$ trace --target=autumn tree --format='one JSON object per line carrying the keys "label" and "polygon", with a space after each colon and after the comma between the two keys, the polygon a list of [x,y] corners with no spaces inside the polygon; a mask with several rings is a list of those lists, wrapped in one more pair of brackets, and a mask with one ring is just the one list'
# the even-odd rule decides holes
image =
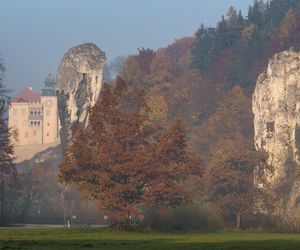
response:
{"label": "autumn tree", "polygon": [[188,202],[191,202],[191,196],[185,191],[183,187],[179,185],[181,181],[185,179],[188,175],[192,174],[196,175],[201,174],[199,170],[199,161],[193,160],[187,150],[187,132],[186,125],[180,120],[176,120],[159,139],[157,143],[155,143],[154,152],[151,154],[153,159],[151,166],[148,171],[151,182],[151,186],[145,194],[146,200],[151,204],[169,207],[175,207]]}
{"label": "autumn tree", "polygon": [[193,37],[185,37],[183,38],[174,40],[176,41],[174,42],[167,47],[166,50],[167,53],[174,62],[174,63],[178,63],[185,55],[189,54],[190,51],[193,47],[195,42],[195,38]]}
{"label": "autumn tree", "polygon": [[7,94],[8,92],[3,83],[3,76],[5,69],[2,63],[0,63],[0,190],[1,212],[1,224],[5,223],[5,208],[6,198],[5,196],[6,190],[13,181],[15,176],[16,172],[14,161],[14,150],[10,138],[12,136],[12,132],[10,128],[8,128],[7,115],[7,104],[8,98]]}
{"label": "autumn tree", "polygon": [[120,71],[120,73],[119,75],[125,80],[128,85],[128,86],[144,88],[145,89],[148,87],[146,82],[145,79],[145,72],[143,72],[140,68],[139,62],[138,62],[136,57],[134,56],[129,56],[125,61]]}
{"label": "autumn tree", "polygon": [[[220,88],[216,84],[212,84],[201,76],[196,70],[190,68],[191,58],[191,51],[196,40],[192,37],[186,37],[181,39],[177,39],[166,48],[160,49],[155,52],[150,49],[139,49],[139,55],[129,56],[122,67],[121,75],[130,87],[138,87],[143,89],[146,94],[146,101],[149,108],[149,119],[164,124],[169,124],[178,117],[186,122],[189,127],[193,124],[200,124],[208,115],[212,113],[218,98],[221,92]],[[224,74],[221,70],[219,74]]]}
{"label": "autumn tree", "polygon": [[235,221],[236,229],[239,230],[242,215],[246,213],[250,214],[254,212],[257,204],[262,204],[264,200],[264,193],[266,189],[259,188],[262,184],[267,189],[267,184],[265,170],[272,170],[265,164],[266,158],[265,152],[256,152],[253,140],[253,116],[251,110],[251,101],[240,87],[236,86],[229,93],[219,104],[217,110],[202,126],[193,137],[192,142],[193,148],[198,149],[197,153],[201,153],[205,158],[204,182],[206,189],[206,194],[210,200],[219,206],[230,225]]}
{"label": "autumn tree", "polygon": [[209,160],[205,175],[206,183],[206,187],[208,191],[209,199],[219,206],[222,210],[224,217],[228,219],[235,218],[235,227],[238,232],[240,230],[241,216],[246,213],[252,214],[259,206],[264,197],[262,188],[257,184],[267,184],[264,172],[266,156],[263,152],[257,152],[253,146],[243,140],[231,140],[227,139],[218,141],[213,155]]}
{"label": "autumn tree", "polygon": [[163,116],[165,123],[169,123],[178,117],[186,122],[189,126],[201,122],[213,109],[215,102],[219,95],[219,89],[217,89],[215,85],[211,85],[195,70],[190,68],[189,66],[191,62],[191,50],[195,40],[191,38],[186,38],[177,40],[166,48],[158,50],[150,66],[150,73],[145,77],[147,80],[149,88],[147,90],[147,97],[151,102],[155,101],[155,105],[149,105],[151,114],[154,106],[155,108],[165,115]]}
{"label": "autumn tree", "polygon": [[152,61],[150,67],[150,73],[148,77],[149,79],[150,86],[153,87],[159,86],[160,89],[165,92],[170,88],[171,88],[172,82],[175,72],[174,64],[164,49],[159,49],[156,53],[155,57]]}
{"label": "autumn tree", "polygon": [[286,39],[290,37],[290,35],[294,30],[296,26],[296,18],[295,14],[293,10],[289,9],[285,16],[279,29],[281,35],[283,39]]}
{"label": "autumn tree", "polygon": [[142,48],[137,50],[139,52],[137,56],[135,56],[136,59],[139,64],[139,67],[143,72],[148,73],[149,73],[150,69],[150,65],[155,56],[155,52],[151,49],[147,48],[148,49]]}
{"label": "autumn tree", "polygon": [[150,73],[150,66],[154,58],[156,53],[151,49],[147,48],[148,49],[142,48],[138,49],[138,53],[137,55],[129,56],[125,61],[120,70],[119,75],[126,81],[129,86],[132,86],[146,89],[149,88],[149,84],[148,84],[146,79],[148,74]]}
{"label": "autumn tree", "polygon": [[90,120],[87,129],[78,129],[74,134],[71,146],[65,151],[65,159],[60,168],[60,178],[63,183],[73,185],[85,193],[88,198],[100,201],[102,207],[113,212],[113,218],[127,222],[131,219],[137,219],[141,212],[141,208],[153,204],[158,204],[162,206],[175,206],[191,200],[180,183],[197,168],[186,149],[186,130],[184,124],[180,121],[176,121],[173,126],[166,130],[154,123],[149,122],[146,102],[142,91],[135,89],[128,88],[122,79],[118,77],[115,87],[104,85],[99,102],[91,109]]}
{"label": "autumn tree", "polygon": [[244,138],[249,144],[253,144],[254,133],[253,122],[253,115],[251,109],[251,99],[247,97],[241,87],[236,86],[219,102],[215,112],[198,128],[194,132],[191,142],[192,147],[195,149],[195,153],[200,154],[203,156],[211,157],[211,153],[213,152],[218,141],[222,139],[237,140],[235,139]]}

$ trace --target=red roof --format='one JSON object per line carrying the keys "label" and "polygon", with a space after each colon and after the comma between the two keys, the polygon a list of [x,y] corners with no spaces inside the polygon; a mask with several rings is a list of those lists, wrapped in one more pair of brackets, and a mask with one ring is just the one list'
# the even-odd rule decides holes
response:
{"label": "red roof", "polygon": [[34,93],[30,87],[28,87],[23,90],[16,96],[15,97],[12,101],[15,102],[40,102],[41,100],[40,95],[36,93]]}

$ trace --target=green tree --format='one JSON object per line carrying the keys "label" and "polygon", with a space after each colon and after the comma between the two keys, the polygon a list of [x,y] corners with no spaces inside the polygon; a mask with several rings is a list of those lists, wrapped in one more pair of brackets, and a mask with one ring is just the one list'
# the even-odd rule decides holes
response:
{"label": "green tree", "polygon": [[202,24],[200,28],[197,31],[195,35],[196,39],[195,45],[192,51],[192,67],[198,70],[199,70],[200,73],[204,74],[208,72],[212,67],[216,59],[215,51],[216,37],[216,33],[215,28],[207,28]]}
{"label": "green tree", "polygon": [[7,115],[7,110],[8,92],[3,83],[3,78],[5,70],[4,64],[0,63],[0,196],[1,206],[0,210],[1,222],[3,225],[6,221],[5,214],[5,210],[6,198],[5,196],[6,190],[13,182],[16,175],[16,170],[14,162],[14,149],[10,139],[12,135],[12,129],[8,128]]}
{"label": "green tree", "polygon": [[259,27],[261,27],[264,23],[264,14],[265,10],[264,3],[263,1],[254,0],[253,6],[249,6],[248,17],[248,22],[251,23],[255,24]]}

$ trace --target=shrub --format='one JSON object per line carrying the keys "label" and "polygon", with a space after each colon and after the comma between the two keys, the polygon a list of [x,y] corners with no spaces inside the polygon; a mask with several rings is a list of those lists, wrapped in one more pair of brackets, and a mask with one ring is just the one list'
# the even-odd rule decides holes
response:
{"label": "shrub", "polygon": [[291,233],[300,232],[300,218],[294,215],[292,216],[282,215],[276,214],[272,215],[264,214],[255,214],[257,215],[252,215],[244,218],[242,221],[242,227],[244,230],[261,231],[271,231],[285,233]]}
{"label": "shrub", "polygon": [[223,226],[223,222],[221,218],[220,214],[211,204],[207,203],[198,203],[196,204],[186,205],[175,208],[171,208],[164,210],[159,209],[154,207],[147,209],[145,213],[145,217],[142,224],[142,228],[144,228],[161,231],[204,231],[221,229]]}
{"label": "shrub", "polygon": [[297,216],[290,216],[290,217],[282,215],[278,215],[273,217],[273,221],[275,230],[279,232],[294,233],[299,233],[300,231],[300,218]]}

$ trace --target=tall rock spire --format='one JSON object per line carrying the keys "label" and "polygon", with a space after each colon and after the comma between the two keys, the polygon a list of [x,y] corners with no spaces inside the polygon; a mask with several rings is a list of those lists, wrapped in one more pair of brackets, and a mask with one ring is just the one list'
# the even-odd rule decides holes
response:
{"label": "tall rock spire", "polygon": [[88,108],[94,105],[99,96],[102,84],[103,70],[106,59],[105,53],[98,48],[95,44],[89,43],[85,43],[70,49],[64,56],[59,66],[56,81],[56,89],[58,96],[59,116],[61,125],[60,136],[63,149],[67,146],[70,138],[72,129],[76,126],[86,126],[88,117]]}
{"label": "tall rock spire", "polygon": [[[252,106],[254,115],[255,145],[257,149],[264,149],[269,155],[268,161],[274,168],[274,173],[269,175],[269,179],[275,190],[279,187],[281,195],[280,204],[278,204],[285,213],[287,217],[294,216],[298,212],[300,221],[300,180],[298,176],[300,169],[300,53],[289,50],[275,55],[269,62],[268,69],[259,76],[253,96]],[[289,183],[290,187],[283,192],[283,188],[280,188],[283,183]]]}

